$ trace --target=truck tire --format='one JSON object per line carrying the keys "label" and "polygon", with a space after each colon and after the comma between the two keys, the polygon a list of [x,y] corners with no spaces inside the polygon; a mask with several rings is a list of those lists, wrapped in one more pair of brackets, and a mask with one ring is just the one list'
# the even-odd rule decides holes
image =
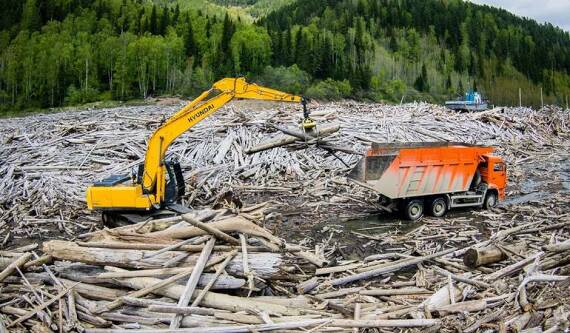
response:
{"label": "truck tire", "polygon": [[496,207],[498,200],[497,193],[494,191],[488,191],[485,198],[483,206],[485,209],[489,210],[495,207]]}
{"label": "truck tire", "polygon": [[424,211],[424,204],[422,200],[415,199],[407,202],[404,209],[403,213],[405,218],[408,220],[412,221],[416,221],[420,219],[423,215]]}
{"label": "truck tire", "polygon": [[437,197],[430,202],[430,208],[429,212],[431,216],[438,217],[442,217],[447,213],[448,207],[447,201],[442,197]]}

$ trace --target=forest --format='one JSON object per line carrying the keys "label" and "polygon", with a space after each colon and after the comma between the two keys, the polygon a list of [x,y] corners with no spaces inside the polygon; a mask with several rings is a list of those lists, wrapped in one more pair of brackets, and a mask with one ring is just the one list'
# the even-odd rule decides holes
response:
{"label": "forest", "polygon": [[554,26],[515,16],[506,11],[456,0],[298,0],[269,1],[265,0],[161,0],[32,0],[18,1],[0,0],[0,112],[56,107],[111,100],[123,101],[165,95],[192,97],[209,88],[214,81],[222,77],[245,76],[251,81],[317,99],[328,100],[345,98],[389,102],[421,100],[437,102],[456,97],[469,89],[479,90],[496,105],[519,105],[519,88],[523,95],[523,105],[541,105],[541,89],[545,103],[564,105],[570,93],[570,34]]}

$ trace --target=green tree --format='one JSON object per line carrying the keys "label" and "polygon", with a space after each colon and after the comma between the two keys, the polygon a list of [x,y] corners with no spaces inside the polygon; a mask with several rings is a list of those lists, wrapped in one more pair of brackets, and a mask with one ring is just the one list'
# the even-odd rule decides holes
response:
{"label": "green tree", "polygon": [[421,73],[416,80],[414,84],[414,86],[418,91],[423,92],[429,92],[430,89],[428,79],[427,69],[425,64],[422,65]]}
{"label": "green tree", "polygon": [[194,61],[197,61],[198,55],[198,47],[195,40],[194,35],[194,33],[192,23],[190,18],[188,17],[186,24],[186,31],[184,43],[186,54],[189,56],[193,56],[197,59]]}
{"label": "green tree", "polygon": [[27,30],[31,32],[40,30],[41,26],[41,20],[37,0],[26,0],[23,9],[22,13],[21,26],[21,30]]}
{"label": "green tree", "polygon": [[159,33],[158,18],[157,9],[156,5],[153,5],[151,14],[150,19],[150,24],[149,29],[152,35],[160,34]]}
{"label": "green tree", "polygon": [[249,26],[237,31],[232,38],[231,43],[231,50],[235,71],[238,73],[259,73],[270,63],[271,57],[271,40],[266,30],[259,27]]}
{"label": "green tree", "polygon": [[165,35],[166,35],[168,27],[170,23],[170,19],[169,12],[168,8],[164,8],[162,14],[160,22],[159,33],[164,36]]}

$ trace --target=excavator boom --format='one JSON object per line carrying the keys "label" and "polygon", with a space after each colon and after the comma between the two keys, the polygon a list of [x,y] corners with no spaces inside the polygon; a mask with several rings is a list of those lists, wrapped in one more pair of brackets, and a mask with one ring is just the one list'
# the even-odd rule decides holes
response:
{"label": "excavator boom", "polygon": [[[206,91],[169,118],[154,132],[149,140],[144,163],[139,169],[138,175],[134,177],[132,184],[127,184],[129,176],[112,176],[87,188],[87,203],[89,209],[120,210],[147,210],[161,207],[166,203],[172,201],[183,192],[183,181],[179,165],[165,160],[168,148],[175,139],[195,125],[235,98],[303,103],[305,110],[305,118],[304,123],[311,123],[302,97],[267,88],[246,82],[244,78],[225,78],[215,83],[210,90]],[[177,184],[171,188],[167,185],[167,174],[170,183]]]}

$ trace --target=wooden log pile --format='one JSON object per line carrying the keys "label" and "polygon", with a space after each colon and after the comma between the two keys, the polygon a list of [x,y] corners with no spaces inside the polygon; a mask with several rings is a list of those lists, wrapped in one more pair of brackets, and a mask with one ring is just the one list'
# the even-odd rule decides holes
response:
{"label": "wooden log pile", "polygon": [[[328,218],[346,218],[380,209],[374,194],[349,182],[344,178],[349,168],[358,162],[360,155],[371,142],[454,141],[494,145],[508,162],[510,183],[523,184],[529,175],[544,176],[554,168],[564,166],[564,153],[569,153],[568,134],[570,115],[562,109],[546,108],[539,111],[522,108],[500,108],[477,114],[456,113],[435,105],[416,103],[398,106],[350,102],[328,103],[316,106],[312,115],[319,123],[319,133],[304,134],[290,128],[299,121],[300,111],[290,104],[272,104],[238,101],[224,108],[179,138],[169,150],[170,157],[179,159],[185,172],[188,193],[183,203],[194,208],[218,205],[229,191],[251,202],[273,198],[287,216],[299,216],[299,220],[321,221]],[[127,174],[144,159],[147,139],[163,118],[175,112],[180,106],[147,105],[110,109],[61,112],[3,120],[0,124],[0,244],[5,246],[21,238],[70,237],[95,229],[101,219],[85,210],[84,190],[93,182],[114,174]],[[289,144],[280,148],[261,150],[284,140]],[[533,189],[510,189],[525,195]],[[282,132],[287,126],[289,135]]]}
{"label": "wooden log pile", "polygon": [[45,243],[1,251],[0,290],[0,320],[9,332],[44,331],[108,333],[147,332],[231,332],[276,331],[350,332],[368,329],[407,331],[457,331],[472,332],[485,330],[523,332],[561,332],[570,327],[570,269],[569,220],[555,209],[548,218],[536,218],[521,224],[488,224],[493,233],[484,239],[476,239],[475,228],[434,219],[413,230],[376,234],[372,241],[385,249],[362,259],[345,259],[340,248],[327,240],[312,248],[286,242],[262,226],[267,204],[232,211],[224,209],[214,216],[196,211],[168,223],[160,220],[93,232],[81,236],[81,241],[52,240]]}
{"label": "wooden log pile", "polygon": [[[4,120],[0,127],[0,332],[245,332],[268,331],[291,332],[419,331],[444,332],[562,332],[569,329],[570,299],[570,216],[568,212],[570,178],[568,170],[570,114],[554,107],[541,110],[506,108],[475,114],[456,114],[440,107],[423,103],[394,106],[348,102],[322,104],[313,113],[325,134],[302,134],[283,127],[297,121],[290,106],[263,107],[240,102],[221,111],[181,137],[171,148],[171,155],[179,159],[186,170],[187,194],[183,203],[195,210],[190,214],[173,218],[156,218],[141,224],[102,230],[99,215],[85,210],[84,191],[91,182],[112,174],[126,172],[144,159],[145,140],[164,114],[171,114],[176,108],[145,106],[51,114]],[[366,216],[380,209],[375,194],[343,177],[371,142],[437,141],[443,140],[495,145],[509,166],[508,202],[494,210],[451,213],[443,219],[424,218],[421,223],[410,225],[395,221],[349,227],[345,220]],[[283,237],[293,234],[296,243]]]}

